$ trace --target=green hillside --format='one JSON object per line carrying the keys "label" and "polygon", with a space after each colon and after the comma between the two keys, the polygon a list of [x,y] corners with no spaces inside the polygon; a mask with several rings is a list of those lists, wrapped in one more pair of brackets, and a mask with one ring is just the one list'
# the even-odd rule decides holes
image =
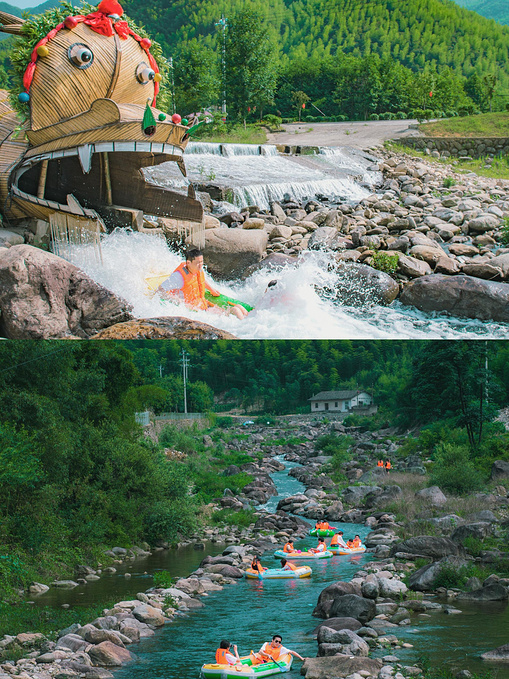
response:
{"label": "green hillside", "polygon": [[493,19],[502,24],[509,24],[509,5],[507,0],[456,0],[457,4],[469,10],[474,11],[483,16],[490,19]]}
{"label": "green hillside", "polygon": [[[277,28],[281,52],[288,59],[318,57],[343,53],[359,57],[374,54],[384,57],[389,57],[412,69],[449,67],[467,77],[476,71],[482,74],[494,69],[497,63],[502,64],[503,72],[500,79],[505,88],[509,87],[509,28],[494,25],[492,21],[468,11],[449,0],[286,0],[271,0],[267,3],[255,0],[248,5],[265,16],[269,24]],[[210,48],[215,45],[216,23],[223,13],[229,17],[239,12],[245,5],[239,0],[200,0],[190,3],[186,0],[177,0],[170,5],[164,0],[158,0],[148,3],[137,0],[125,0],[123,4],[128,13],[147,28],[169,53],[184,42],[197,38],[204,41]]]}

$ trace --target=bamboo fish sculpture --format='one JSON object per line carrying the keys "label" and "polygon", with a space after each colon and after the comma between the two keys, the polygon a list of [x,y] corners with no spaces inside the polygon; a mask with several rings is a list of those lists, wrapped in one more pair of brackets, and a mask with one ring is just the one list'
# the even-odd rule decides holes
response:
{"label": "bamboo fish sculpture", "polygon": [[[190,186],[187,196],[146,182],[140,168],[175,160],[185,177],[185,168],[182,154],[188,142],[188,127],[173,121],[154,107],[161,77],[156,62],[150,51],[151,41],[137,35],[122,18],[123,10],[117,0],[102,0],[96,12],[86,15],[69,16],[35,45],[23,78],[24,91],[19,94],[19,101],[29,105],[30,116],[21,136],[19,118],[9,103],[7,92],[0,91],[0,206],[7,221],[30,217],[47,221],[56,213],[100,218],[113,227],[120,214],[144,213],[172,217],[186,224],[188,232],[202,232],[203,211]],[[0,30],[18,35],[23,33],[23,19],[0,12]]]}

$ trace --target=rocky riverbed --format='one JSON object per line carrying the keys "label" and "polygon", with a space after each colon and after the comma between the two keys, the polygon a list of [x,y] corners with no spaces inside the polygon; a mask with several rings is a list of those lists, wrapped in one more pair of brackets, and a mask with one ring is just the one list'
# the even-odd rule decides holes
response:
{"label": "rocky riverbed", "polygon": [[[240,280],[260,269],[276,272],[283,267],[299,267],[309,250],[323,250],[335,256],[326,266],[335,272],[335,281],[320,292],[340,305],[359,306],[391,303],[396,299],[411,309],[448,312],[456,316],[507,323],[509,319],[509,243],[506,230],[509,217],[509,182],[458,173],[458,165],[441,165],[378,149],[370,149],[365,155],[380,174],[380,184],[371,195],[356,204],[323,196],[302,202],[291,199],[273,203],[268,211],[251,204],[240,211],[212,215],[213,202],[207,192],[200,194],[206,210],[205,257],[211,272],[217,279]],[[14,229],[0,229],[0,335],[9,338],[107,337],[132,338],[194,337],[207,339],[233,337],[229,333],[186,318],[135,319],[129,304],[85,275],[79,268],[35,246],[41,244],[30,223]],[[179,227],[170,219],[147,220],[144,232],[165,237],[175,245]]]}
{"label": "rocky riverbed", "polygon": [[[239,509],[262,505],[276,493],[271,474],[282,469],[281,456],[302,463],[291,471],[307,488],[304,493],[281,499],[276,512],[258,511],[256,522],[247,528],[210,528],[188,541],[199,546],[203,539],[226,543],[222,555],[205,557],[197,570],[166,588],[153,588],[120,602],[86,625],[75,625],[59,632],[57,642],[29,632],[12,637],[6,635],[0,642],[0,651],[18,648],[24,655],[18,661],[0,662],[0,679],[16,676],[26,679],[44,679],[85,676],[91,679],[109,679],[110,670],[134,659],[130,645],[155,633],[158,628],[203,607],[207,595],[239,581],[255,553],[260,555],[291,538],[305,537],[310,525],[298,515],[311,519],[324,518],[335,521],[363,523],[371,529],[365,541],[373,560],[363,565],[349,582],[337,581],[329,584],[320,594],[312,614],[323,621],[314,629],[318,645],[316,658],[307,658],[301,669],[308,679],[343,677],[355,679],[370,677],[400,679],[422,673],[421,668],[401,662],[397,651],[413,645],[399,639],[399,630],[428,621],[433,615],[460,615],[459,602],[508,602],[509,581],[493,573],[482,581],[471,577],[463,591],[433,585],[443,568],[458,569],[474,560],[464,547],[465,538],[474,536],[479,539],[499,534],[509,521],[509,495],[501,482],[509,477],[509,464],[500,460],[491,469],[495,492],[480,494],[475,502],[481,509],[464,519],[447,512],[448,498],[436,487],[413,491],[413,501],[420,509],[414,536],[402,535],[409,527],[384,508],[408,492],[393,480],[424,475],[424,461],[415,455],[398,461],[394,477],[375,466],[375,460],[395,455],[405,438],[390,430],[363,433],[354,427],[346,428],[341,423],[291,421],[293,443],[270,445],[271,440],[284,438],[287,430],[276,427],[253,427],[248,441],[223,441],[229,449],[249,448],[253,462],[227,469],[225,474],[247,471],[254,479],[237,497],[228,492],[214,507]],[[315,454],[316,438],[330,432],[351,436],[353,458],[344,468],[352,484],[340,491],[330,476],[329,457]],[[86,566],[77,568],[75,581],[56,581],[53,586],[73,587],[102,575]],[[108,555],[119,562],[147,553],[144,545],[131,551],[115,548]],[[509,555],[493,549],[481,551],[475,562],[487,566]],[[486,661],[509,661],[507,645],[485,652]],[[433,535],[417,529],[434,526]],[[414,568],[417,558],[426,562],[420,569]],[[35,584],[31,594],[41,590]]]}

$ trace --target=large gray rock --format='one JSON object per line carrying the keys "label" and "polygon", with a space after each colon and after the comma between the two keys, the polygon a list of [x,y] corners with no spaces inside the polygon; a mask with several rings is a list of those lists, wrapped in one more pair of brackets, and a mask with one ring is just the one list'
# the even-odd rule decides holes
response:
{"label": "large gray rock", "polygon": [[398,598],[406,593],[408,589],[406,585],[402,581],[395,578],[390,578],[378,577],[379,589],[380,596],[393,599]]}
{"label": "large gray rock", "polygon": [[147,604],[142,604],[136,607],[132,612],[134,617],[141,622],[154,627],[159,627],[165,625],[165,619],[161,611],[161,610]]}
{"label": "large gray rock", "polygon": [[480,540],[482,540],[492,533],[492,528],[490,523],[481,521],[479,522],[462,525],[455,529],[451,535],[451,540],[457,543],[462,544],[466,538],[471,537]]}
{"label": "large gray rock", "polygon": [[109,641],[105,641],[89,649],[88,653],[94,665],[110,667],[108,666],[119,666],[130,661],[132,658],[131,653],[126,649],[114,644]]}
{"label": "large gray rock", "polygon": [[481,655],[482,660],[501,662],[505,662],[509,663],[509,643],[487,652]]}
{"label": "large gray rock", "polygon": [[365,506],[368,508],[377,507],[381,507],[402,497],[403,491],[398,485],[391,485],[390,486],[386,486],[379,492],[370,493],[365,500]]}
{"label": "large gray rock", "polygon": [[[338,651],[349,655],[367,657],[369,653],[369,645],[359,636],[354,632],[348,629],[338,630],[334,630],[323,625],[319,631],[317,638],[319,646],[318,653],[319,656],[326,656],[335,655]],[[340,648],[336,649],[339,644]]]}
{"label": "large gray rock", "polygon": [[343,304],[354,306],[380,304],[390,305],[399,294],[399,285],[390,275],[366,265],[353,262],[345,262],[338,265],[338,278],[335,285],[337,299]]}
{"label": "large gray rock", "polygon": [[70,650],[75,652],[85,648],[88,646],[88,642],[85,641],[82,637],[77,634],[68,634],[64,636],[59,638],[56,644],[56,648],[57,650],[66,648]]}
{"label": "large gray rock", "polygon": [[329,618],[326,623],[322,623],[309,633],[310,634],[316,637],[321,627],[325,626],[333,630],[337,630],[350,629],[348,630],[356,631],[362,627],[362,624],[354,618],[342,617],[340,618]]}
{"label": "large gray rock", "polygon": [[52,254],[28,245],[17,245],[5,250],[0,249],[0,333],[11,339],[89,338],[102,329],[131,318],[127,303],[96,283],[75,266]]}
{"label": "large gray rock", "polygon": [[[359,585],[348,582],[338,581],[328,586],[320,593],[317,604],[312,614],[315,617],[328,618],[333,616],[329,615],[331,605],[334,600],[347,594],[353,594],[360,595],[361,593]],[[348,617],[357,617],[355,616],[345,616]],[[337,617],[346,617],[344,616],[335,616]]]}
{"label": "large gray rock", "polygon": [[311,658],[306,658],[301,668],[301,673],[308,679],[338,679],[349,676],[355,673],[366,671],[372,676],[377,676],[383,664],[382,660],[362,657],[352,657],[344,654],[331,657]]}
{"label": "large gray rock", "polygon": [[416,497],[423,500],[430,505],[438,507],[443,505],[447,502],[447,498],[437,485],[424,489],[415,493]]}
{"label": "large gray rock", "polygon": [[491,584],[471,592],[461,592],[456,599],[466,601],[507,601],[509,597],[506,587],[500,584]]}
{"label": "large gray rock", "polygon": [[364,624],[373,619],[376,613],[376,607],[374,601],[354,594],[347,594],[333,600],[328,617],[352,617]]}
{"label": "large gray rock", "polygon": [[148,625],[134,618],[126,618],[120,622],[119,627],[120,632],[129,638],[134,642],[142,638],[152,637],[155,633]]}
{"label": "large gray rock", "polygon": [[245,269],[260,262],[265,254],[268,238],[266,231],[262,230],[227,229],[206,229],[205,236],[204,257],[208,269],[213,275],[223,279],[232,279],[241,276]]}
{"label": "large gray rock", "polygon": [[468,563],[463,558],[455,556],[449,556],[430,564],[424,566],[417,570],[409,577],[408,582],[409,589],[416,591],[430,591],[434,589],[436,579],[443,568],[452,568],[457,570]]}
{"label": "large gray rock", "polygon": [[462,549],[454,542],[450,539],[444,537],[428,536],[416,536],[400,542],[394,545],[391,550],[391,555],[401,552],[423,556],[428,556],[436,560],[440,559],[446,556],[454,555],[458,555],[463,553]]}
{"label": "large gray rock", "polygon": [[439,274],[429,276],[425,276],[406,285],[400,297],[401,304],[412,306],[424,311],[445,311],[458,316],[505,322],[509,322],[509,284],[501,283],[460,275],[451,277]]}
{"label": "large gray rock", "polygon": [[351,505],[355,506],[359,506],[367,495],[372,492],[377,492],[382,490],[379,486],[365,485],[361,485],[359,486],[348,486],[342,493],[343,501]]}
{"label": "large gray rock", "polygon": [[493,464],[491,470],[490,480],[496,480],[504,478],[509,478],[509,462],[501,460],[496,460]]}

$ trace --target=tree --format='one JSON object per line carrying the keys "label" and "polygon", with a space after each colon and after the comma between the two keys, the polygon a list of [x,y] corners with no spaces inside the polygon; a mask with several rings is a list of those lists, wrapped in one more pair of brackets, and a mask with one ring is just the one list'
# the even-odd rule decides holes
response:
{"label": "tree", "polygon": [[173,60],[174,70],[175,102],[177,110],[184,114],[201,110],[217,103],[219,98],[220,81],[216,54],[211,50],[194,40],[180,47]]}
{"label": "tree", "polygon": [[305,107],[305,104],[310,101],[310,97],[304,92],[299,90],[292,93],[292,100],[296,106],[298,110],[298,117],[299,123],[301,120],[301,115],[302,111]]}
{"label": "tree", "polygon": [[226,98],[233,116],[245,120],[248,108],[258,107],[261,116],[265,106],[273,102],[277,78],[277,43],[274,32],[266,24],[259,13],[249,10],[245,10],[235,16],[229,24],[226,36]]}

